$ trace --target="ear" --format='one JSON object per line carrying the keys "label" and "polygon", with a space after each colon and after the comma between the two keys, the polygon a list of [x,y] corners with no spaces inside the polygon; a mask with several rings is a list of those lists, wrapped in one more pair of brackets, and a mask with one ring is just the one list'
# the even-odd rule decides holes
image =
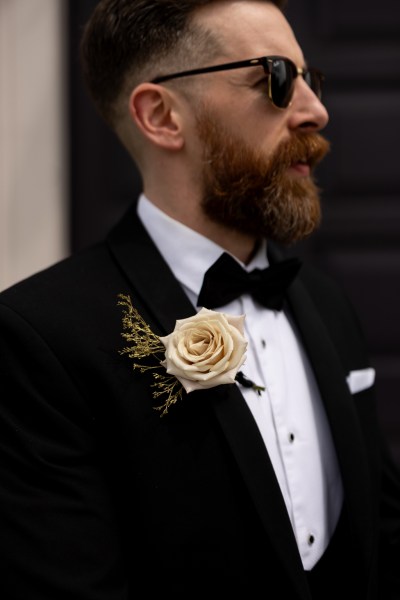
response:
{"label": "ear", "polygon": [[148,83],[142,83],[135,88],[130,96],[129,105],[129,109],[131,118],[138,128],[141,130],[142,134],[158,146],[168,149],[175,150],[181,149],[184,143],[181,115],[179,111],[176,95],[171,92],[166,88],[156,84]]}

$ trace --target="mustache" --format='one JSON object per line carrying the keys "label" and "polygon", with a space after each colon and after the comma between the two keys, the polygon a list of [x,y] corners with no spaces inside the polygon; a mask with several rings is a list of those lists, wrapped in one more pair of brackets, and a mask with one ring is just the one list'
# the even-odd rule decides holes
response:
{"label": "mustache", "polygon": [[325,137],[318,133],[304,133],[294,132],[289,139],[283,141],[278,147],[272,158],[272,163],[271,167],[281,172],[286,170],[291,166],[297,163],[304,163],[309,165],[313,169],[319,164],[330,150],[330,143]]}

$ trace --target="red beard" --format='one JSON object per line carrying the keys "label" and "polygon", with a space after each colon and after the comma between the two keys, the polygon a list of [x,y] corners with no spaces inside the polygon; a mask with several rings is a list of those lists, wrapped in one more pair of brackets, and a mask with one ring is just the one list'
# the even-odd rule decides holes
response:
{"label": "red beard", "polygon": [[313,169],[329,151],[329,142],[318,133],[293,133],[289,139],[281,143],[272,156],[267,159],[233,136],[227,135],[215,122],[212,118],[203,111],[198,120],[198,129],[199,135],[204,144],[203,196],[202,207],[206,215],[214,221],[243,233],[267,238],[288,245],[308,237],[320,224],[321,214],[319,190],[312,176],[295,176],[290,174],[289,168],[298,163],[307,163]]}

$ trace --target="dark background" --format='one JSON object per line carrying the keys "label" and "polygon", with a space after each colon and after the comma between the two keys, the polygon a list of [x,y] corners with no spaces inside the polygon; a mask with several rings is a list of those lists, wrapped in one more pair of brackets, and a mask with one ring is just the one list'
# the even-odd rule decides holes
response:
{"label": "dark background", "polygon": [[[331,119],[325,132],[333,148],[318,170],[318,182],[322,189],[323,222],[319,230],[308,240],[297,245],[296,252],[324,269],[343,285],[358,311],[369,345],[372,364],[377,370],[379,417],[386,432],[396,460],[400,463],[400,199],[400,154],[398,148],[400,129],[400,1],[393,0],[289,0],[287,14],[309,63],[323,70],[326,75],[325,100]],[[71,251],[76,251],[102,238],[141,189],[140,176],[124,149],[96,115],[83,88],[79,69],[78,46],[82,26],[97,0],[70,0],[68,5],[70,96],[71,188]]]}

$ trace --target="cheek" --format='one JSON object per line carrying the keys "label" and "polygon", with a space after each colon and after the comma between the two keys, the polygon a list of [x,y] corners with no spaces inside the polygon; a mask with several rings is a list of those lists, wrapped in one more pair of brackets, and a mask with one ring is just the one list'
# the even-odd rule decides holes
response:
{"label": "cheek", "polygon": [[254,147],[259,148],[262,153],[264,158],[268,159],[272,157],[275,153],[277,149],[283,141],[289,137],[286,131],[282,131],[281,127],[274,128],[266,126],[263,130],[260,126],[258,130],[258,134],[254,142]]}
{"label": "cheek", "polygon": [[[286,124],[286,118],[276,108],[272,107],[261,111],[251,113],[236,124],[236,136],[242,139],[244,143],[257,152],[261,153],[264,159],[272,156],[281,142],[290,137],[290,133]],[[266,98],[265,103],[269,102]]]}

